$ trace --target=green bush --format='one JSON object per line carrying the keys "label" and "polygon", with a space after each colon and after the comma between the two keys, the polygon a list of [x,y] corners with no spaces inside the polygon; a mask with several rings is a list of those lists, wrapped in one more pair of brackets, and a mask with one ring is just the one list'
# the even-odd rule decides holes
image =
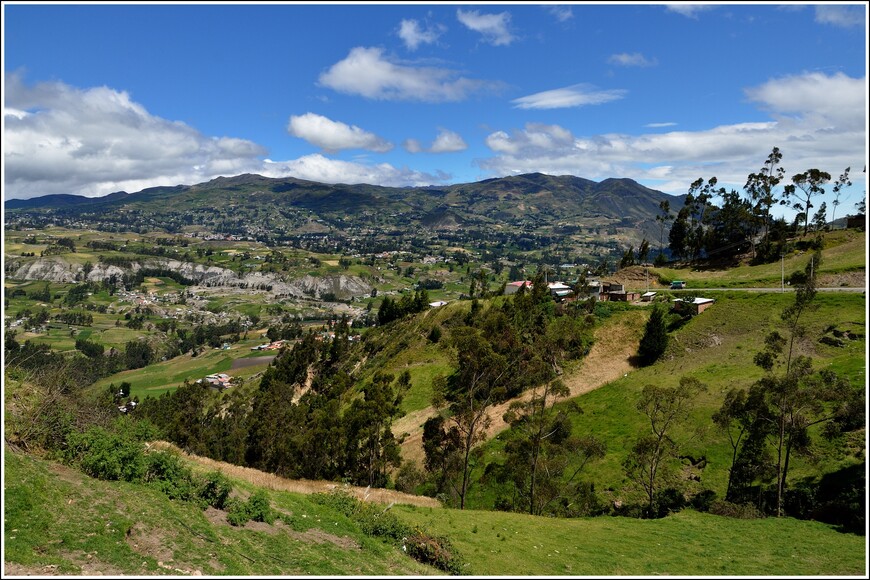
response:
{"label": "green bush", "polygon": [[265,491],[259,490],[250,497],[247,502],[243,502],[235,498],[228,499],[225,504],[227,512],[227,521],[234,526],[241,526],[250,520],[272,524],[276,517],[275,513],[271,508],[269,500]]}
{"label": "green bush", "polygon": [[227,514],[227,522],[234,526],[242,526],[251,519],[248,510],[248,504],[236,498],[230,498],[226,504]]}
{"label": "green bush", "polygon": [[145,481],[158,489],[171,499],[178,499],[184,501],[196,501],[199,496],[197,492],[198,485],[190,469],[184,466],[177,454],[168,452],[152,452],[147,457],[147,465],[145,473]]}
{"label": "green bush", "polygon": [[247,505],[250,518],[255,521],[271,524],[275,521],[275,514],[271,508],[269,498],[264,490],[257,490],[248,500]]}
{"label": "green bush", "polygon": [[223,509],[226,505],[232,490],[232,483],[222,473],[215,471],[206,475],[198,492],[198,496],[206,506],[210,506],[219,509]]}
{"label": "green bush", "polygon": [[111,433],[100,427],[92,427],[83,433],[73,432],[67,436],[67,445],[63,455],[66,462],[77,466],[85,473],[98,479],[109,480],[140,481],[145,473],[146,463],[142,444],[134,439]]}

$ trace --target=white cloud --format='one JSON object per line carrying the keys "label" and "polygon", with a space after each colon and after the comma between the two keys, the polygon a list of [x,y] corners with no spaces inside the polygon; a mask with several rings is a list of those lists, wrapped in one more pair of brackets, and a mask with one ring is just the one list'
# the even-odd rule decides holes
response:
{"label": "white cloud", "polygon": [[399,169],[387,163],[370,165],[353,162],[331,159],[319,154],[312,154],[295,160],[279,162],[266,161],[259,173],[267,177],[290,177],[333,184],[338,183],[354,184],[361,183],[396,187],[421,186],[448,182],[450,175],[440,172],[434,174],[403,168]]}
{"label": "white cloud", "polygon": [[716,6],[705,4],[668,4],[665,8],[669,11],[675,12],[682,15],[690,18],[697,19],[697,15],[703,12],[713,9]]}
{"label": "white cloud", "polygon": [[509,25],[511,17],[510,13],[506,12],[495,14],[481,14],[478,10],[464,11],[458,8],[457,13],[457,17],[460,22],[468,28],[479,33],[483,36],[485,41],[495,46],[508,45],[515,39],[509,31]]}
{"label": "white cloud", "polygon": [[674,122],[661,122],[659,123],[650,123],[645,125],[645,127],[650,128],[663,128],[668,127],[675,126],[678,124]]}
{"label": "white cloud", "polygon": [[430,27],[423,30],[417,20],[411,19],[403,19],[400,24],[399,35],[405,43],[407,48],[412,51],[416,50],[421,44],[431,44],[437,41],[446,28],[442,26]]}
{"label": "white cloud", "polygon": [[621,53],[611,55],[607,61],[608,63],[622,66],[627,66],[646,67],[658,65],[656,58],[648,59],[640,53]]}
{"label": "white cloud", "polygon": [[463,151],[469,148],[463,138],[457,133],[443,128],[439,128],[439,132],[437,136],[430,147],[424,148],[418,140],[414,139],[408,139],[402,144],[406,151],[414,154],[422,152],[435,153],[450,153]]}
{"label": "white cloud", "polygon": [[4,198],[26,198],[57,193],[97,196],[121,190],[135,191],[152,186],[202,182],[221,175],[233,175],[255,170],[266,150],[252,141],[227,137],[208,137],[183,123],[153,116],[141,105],[133,101],[128,93],[105,87],[78,89],[60,82],[50,82],[27,86],[17,73],[6,74],[4,151],[5,171]]}
{"label": "white cloud", "polygon": [[383,50],[379,48],[356,47],[351,50],[348,56],[331,67],[319,76],[319,84],[343,93],[359,95],[370,99],[433,102],[443,102],[460,101],[475,93],[500,90],[502,86],[500,82],[476,80],[457,76],[455,72],[447,69],[431,67],[415,67],[391,62],[383,56]]}
{"label": "white cloud", "polygon": [[866,156],[866,104],[865,79],[854,79],[842,74],[829,75],[810,73],[770,81],[759,86],[746,89],[746,95],[771,113],[771,121],[716,126],[702,131],[674,131],[636,135],[610,134],[581,137],[558,125],[527,124],[522,130],[492,132],[485,141],[495,156],[475,162],[494,176],[537,171],[553,174],[571,174],[593,179],[624,176],[640,181],[662,181],[654,187],[672,193],[683,193],[696,178],[717,176],[721,185],[741,190],[749,172],[759,169],[773,147],[779,147],[783,154],[783,165],[790,175],[815,167],[839,175],[846,166],[862,167]]}
{"label": "white cloud", "polygon": [[300,116],[291,116],[287,129],[290,134],[303,139],[332,153],[345,149],[364,149],[381,153],[389,151],[394,147],[391,143],[377,136],[358,127],[331,120],[326,117],[309,112]]}
{"label": "white cloud", "polygon": [[440,129],[438,135],[430,148],[430,152],[435,153],[442,153],[457,152],[465,150],[468,146],[461,136],[455,132],[444,129]]}
{"label": "white cloud", "polygon": [[548,8],[548,12],[554,16],[559,22],[565,22],[573,18],[574,14],[572,8],[569,6],[552,6]]}
{"label": "white cloud", "polygon": [[760,103],[763,109],[768,110],[775,116],[796,114],[809,121],[823,124],[834,123],[842,127],[857,124],[863,127],[866,119],[866,78],[852,78],[842,73],[836,73],[830,76],[816,72],[794,75],[771,80],[759,86],[746,89],[745,94],[753,101]]}
{"label": "white cloud", "polygon": [[597,105],[623,98],[627,91],[619,89],[600,90],[590,84],[579,84],[568,87],[546,91],[515,99],[511,102],[515,104],[515,108],[528,109],[548,109],[574,107],[589,105]]}
{"label": "white cloud", "polygon": [[862,25],[866,22],[865,15],[866,6],[822,4],[815,7],[815,21],[821,23],[847,28],[849,27]]}

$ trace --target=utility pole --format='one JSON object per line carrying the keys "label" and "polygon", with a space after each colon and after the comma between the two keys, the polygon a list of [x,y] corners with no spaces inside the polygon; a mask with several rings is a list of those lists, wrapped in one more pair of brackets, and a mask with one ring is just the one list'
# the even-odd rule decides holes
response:
{"label": "utility pole", "polygon": [[784,254],[781,254],[781,292],[785,293],[784,292]]}

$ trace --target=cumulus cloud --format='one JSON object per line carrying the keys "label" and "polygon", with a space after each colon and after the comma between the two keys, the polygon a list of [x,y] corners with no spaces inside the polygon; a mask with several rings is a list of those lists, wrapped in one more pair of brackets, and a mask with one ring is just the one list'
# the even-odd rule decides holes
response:
{"label": "cumulus cloud", "polygon": [[815,21],[821,23],[846,28],[865,24],[865,14],[866,6],[844,5],[823,4],[815,7]]}
{"label": "cumulus cloud", "polygon": [[26,198],[55,193],[97,196],[121,190],[136,191],[151,186],[201,182],[218,176],[244,173],[259,167],[258,157],[266,154],[265,148],[248,140],[226,137],[209,137],[181,122],[166,120],[151,114],[127,93],[106,87],[79,89],[60,82],[50,82],[27,86],[18,73],[5,74],[6,89],[4,148],[5,173],[4,198]]}
{"label": "cumulus cloud", "polygon": [[471,79],[459,76],[453,71],[443,68],[410,66],[393,62],[384,57],[382,48],[355,47],[351,50],[348,56],[331,67],[319,76],[319,84],[337,91],[377,100],[418,101],[431,103],[461,101],[473,94],[500,90],[503,85],[498,82]]}
{"label": "cumulus cloud", "polygon": [[866,106],[865,79],[854,79],[842,74],[807,73],[768,81],[762,85],[746,89],[747,96],[771,114],[770,121],[722,125],[699,131],[673,131],[637,135],[615,134],[578,136],[560,125],[527,124],[521,129],[493,132],[484,140],[495,156],[477,161],[477,165],[493,175],[507,175],[536,171],[554,174],[571,174],[593,179],[602,179],[615,176],[629,176],[639,181],[659,180],[656,188],[673,193],[685,193],[687,185],[699,177],[717,176],[721,185],[741,189],[748,172],[759,169],[774,146],[783,151],[783,166],[793,174],[815,166],[832,174],[840,174],[846,166],[859,166],[866,155]]}
{"label": "cumulus cloud", "polygon": [[277,162],[266,160],[260,173],[267,177],[292,177],[331,184],[340,183],[353,184],[362,183],[396,187],[423,186],[448,182],[451,176],[443,172],[429,173],[403,168],[397,168],[388,163],[375,164],[371,165],[332,159],[319,154],[313,154],[289,161]]}
{"label": "cumulus cloud", "polygon": [[506,12],[495,14],[483,14],[476,10],[464,11],[458,8],[457,13],[457,17],[460,22],[468,28],[481,34],[485,41],[495,46],[508,45],[515,40],[509,29],[509,25],[511,17],[510,13]]}
{"label": "cumulus cloud", "polygon": [[641,53],[619,53],[610,56],[607,61],[609,63],[621,66],[636,67],[646,67],[658,65],[656,58],[648,59]]}
{"label": "cumulus cloud", "polygon": [[457,133],[443,128],[439,128],[439,132],[436,138],[433,142],[430,147],[426,148],[416,139],[408,139],[402,144],[406,151],[414,154],[422,152],[435,153],[445,153],[458,152],[466,150],[468,146],[462,137]]}
{"label": "cumulus cloud", "polygon": [[669,11],[675,12],[684,16],[695,19],[697,19],[699,13],[713,9],[716,6],[705,4],[668,4],[665,8]]}
{"label": "cumulus cloud", "polygon": [[601,104],[623,98],[627,91],[619,89],[601,90],[590,84],[578,84],[568,87],[546,91],[515,99],[511,102],[515,104],[515,108],[526,109],[549,109],[575,107]]}
{"label": "cumulus cloud", "polygon": [[852,78],[842,73],[827,75],[817,72],[786,76],[771,80],[759,86],[745,89],[745,93],[749,99],[759,103],[761,107],[776,116],[797,114],[808,122],[823,124],[834,123],[841,127],[859,123],[863,128],[866,118],[866,78]]}
{"label": "cumulus cloud", "polygon": [[430,152],[437,153],[459,152],[468,148],[467,144],[459,134],[445,129],[440,129],[438,135],[430,148]]}
{"label": "cumulus cloud", "polygon": [[300,116],[291,116],[287,129],[290,134],[303,139],[314,145],[321,147],[327,152],[333,153],[345,149],[363,149],[381,153],[389,151],[394,147],[391,143],[379,137],[356,126],[350,126],[344,123],[331,120],[326,117],[310,112]]}
{"label": "cumulus cloud", "polygon": [[398,33],[401,39],[404,41],[407,48],[412,51],[416,50],[421,44],[431,44],[437,41],[446,28],[442,25],[436,26],[431,26],[423,29],[418,21],[413,19],[403,19],[400,24]]}

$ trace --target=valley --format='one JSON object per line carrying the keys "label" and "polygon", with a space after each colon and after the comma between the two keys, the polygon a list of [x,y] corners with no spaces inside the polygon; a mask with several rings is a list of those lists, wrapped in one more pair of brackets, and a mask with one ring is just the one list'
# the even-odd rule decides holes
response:
{"label": "valley", "polygon": [[[55,198],[7,204],[4,252],[5,461],[8,569],[30,574],[163,573],[204,574],[508,574],[525,560],[536,574],[857,574],[868,562],[859,542],[865,529],[866,234],[862,228],[827,227],[803,236],[793,229],[774,239],[749,238],[728,257],[706,255],[718,237],[705,238],[696,255],[666,241],[660,194],[629,181],[528,175],[441,188],[337,186],[248,175],[94,199]],[[604,561],[594,553],[618,551],[618,537],[632,537],[636,548]],[[165,538],[166,550],[149,549],[141,541],[145,530]],[[91,501],[90,480],[110,498],[79,513]],[[105,521],[112,532],[98,540],[87,534]],[[212,494],[215,481],[233,491],[218,501]],[[575,542],[576,535],[601,535],[603,544]],[[73,501],[55,514],[50,505],[68,494]],[[846,555],[841,561],[819,557],[818,550]],[[684,539],[662,548],[657,536]],[[40,528],[25,523],[34,508]],[[656,408],[671,413],[664,428]]]}

